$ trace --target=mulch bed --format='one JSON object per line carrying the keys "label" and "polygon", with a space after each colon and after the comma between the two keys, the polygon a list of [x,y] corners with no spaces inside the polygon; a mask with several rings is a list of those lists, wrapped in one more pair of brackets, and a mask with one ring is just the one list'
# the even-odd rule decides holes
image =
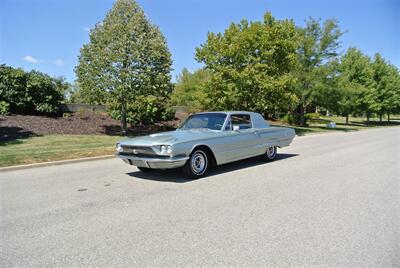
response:
{"label": "mulch bed", "polygon": [[[121,135],[122,133],[119,121],[113,119],[105,113],[72,113],[69,118],[26,115],[20,115],[0,116],[0,141],[4,141],[43,135],[48,134],[96,134],[117,135]],[[127,135],[141,135],[174,129],[178,125],[179,121],[174,119],[173,121],[163,122],[148,126],[139,125],[137,126],[130,126],[127,131]]]}

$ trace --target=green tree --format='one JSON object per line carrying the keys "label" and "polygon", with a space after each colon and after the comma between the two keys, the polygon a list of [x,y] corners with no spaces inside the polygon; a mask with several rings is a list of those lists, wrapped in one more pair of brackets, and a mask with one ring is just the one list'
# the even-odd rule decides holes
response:
{"label": "green tree", "polygon": [[388,80],[386,88],[387,93],[384,102],[384,107],[386,107],[387,117],[388,123],[390,120],[390,115],[391,113],[398,114],[400,113],[400,74],[398,68],[393,65],[389,64],[389,71]]}
{"label": "green tree", "polygon": [[[339,62],[335,60],[328,63],[320,67],[315,70],[315,75],[320,78],[314,81],[314,88],[312,91],[312,96],[313,103],[316,107],[325,109],[325,110],[333,112],[337,112],[341,109],[339,103],[342,97],[342,92],[338,89],[339,67]],[[301,122],[301,116],[300,119]]]}
{"label": "green tree", "polygon": [[297,32],[292,20],[277,20],[270,13],[266,13],[262,22],[251,22],[244,20],[237,24],[232,23],[223,33],[209,33],[205,43],[196,49],[196,59],[205,64],[205,68],[210,72],[210,79],[207,83],[206,91],[211,109],[237,109],[254,110],[267,115],[281,111],[289,111],[294,108],[297,101],[296,96],[293,91],[294,78],[290,75],[296,60]]}
{"label": "green tree", "polygon": [[186,106],[189,111],[194,112],[202,111],[206,109],[208,104],[206,92],[206,83],[209,81],[210,77],[209,71],[205,69],[199,69],[193,72],[193,73],[188,70],[184,68],[177,78],[173,93],[171,97],[171,100],[174,105],[182,106]]}
{"label": "green tree", "polygon": [[346,116],[346,124],[348,124],[348,116],[359,111],[369,114],[372,103],[370,96],[371,89],[373,86],[373,81],[372,77],[373,73],[371,63],[369,58],[356,48],[349,48],[345,54],[341,58],[339,69],[340,74],[339,77],[338,87],[341,93],[341,100],[338,102],[339,106],[339,112],[345,116]]}
{"label": "green tree", "polygon": [[65,94],[66,96],[66,101],[69,103],[89,103],[91,102],[86,102],[82,100],[81,94],[82,92],[78,82],[71,83]]}
{"label": "green tree", "polygon": [[[127,103],[132,107],[143,105],[142,98],[153,96],[164,99],[171,90],[170,80],[171,58],[165,39],[158,28],[148,21],[143,11],[134,0],[117,0],[102,22],[97,24],[90,34],[90,42],[81,48],[78,65],[76,68],[77,80],[81,88],[83,96],[89,96],[90,103],[111,103],[113,107],[119,109],[112,114],[116,114],[120,110],[121,126],[124,134],[126,130]],[[141,109],[135,109],[130,112],[141,111]]]}
{"label": "green tree", "polygon": [[57,76],[59,77],[54,77],[53,80],[56,90],[58,91],[63,98],[65,100],[66,100],[68,96],[67,96],[70,89],[72,85],[65,80],[67,79],[63,76]]}
{"label": "green tree", "polygon": [[321,87],[325,86],[323,80],[333,76],[328,71],[333,69],[326,67],[333,61],[337,60],[337,50],[339,47],[339,37],[343,34],[340,30],[336,20],[330,19],[322,23],[318,20],[311,18],[306,22],[306,26],[302,28],[298,28],[300,39],[300,44],[297,51],[298,63],[295,75],[297,78],[297,92],[300,103],[299,111],[300,113],[300,124],[305,126],[305,114],[308,108],[312,104],[317,104],[316,101],[320,95]]}
{"label": "green tree", "polygon": [[373,75],[374,85],[374,89],[371,93],[372,103],[371,107],[379,116],[381,122],[382,122],[382,118],[385,113],[389,113],[390,114],[393,104],[396,100],[394,97],[396,88],[395,86],[396,76],[397,71],[378,53],[374,57],[372,64]]}

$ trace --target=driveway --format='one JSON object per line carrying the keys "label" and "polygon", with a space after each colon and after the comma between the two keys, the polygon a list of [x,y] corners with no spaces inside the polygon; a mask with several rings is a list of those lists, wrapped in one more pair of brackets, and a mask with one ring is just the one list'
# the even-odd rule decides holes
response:
{"label": "driveway", "polygon": [[160,171],[144,174],[116,159],[62,165],[4,172],[0,173],[0,217],[0,267],[21,266],[27,267],[62,266],[248,266],[262,265],[283,266],[400,267],[400,128],[383,128],[357,132],[316,135],[296,138],[290,147],[282,149],[277,160],[266,164],[253,159],[222,166],[205,178],[192,181],[185,180],[178,171]]}

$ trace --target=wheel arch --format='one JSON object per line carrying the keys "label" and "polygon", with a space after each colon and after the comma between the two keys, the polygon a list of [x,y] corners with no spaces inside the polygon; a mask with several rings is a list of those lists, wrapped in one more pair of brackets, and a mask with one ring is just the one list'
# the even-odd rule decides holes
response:
{"label": "wheel arch", "polygon": [[210,166],[212,167],[216,167],[217,165],[217,163],[214,152],[213,151],[210,147],[204,144],[197,144],[193,146],[191,151],[190,154],[194,152],[197,149],[203,149],[207,154],[210,158]]}

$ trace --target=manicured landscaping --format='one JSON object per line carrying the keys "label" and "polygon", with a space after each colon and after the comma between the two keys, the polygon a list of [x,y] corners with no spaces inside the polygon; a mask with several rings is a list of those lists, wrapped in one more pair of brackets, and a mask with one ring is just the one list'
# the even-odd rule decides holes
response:
{"label": "manicured landscaping", "polygon": [[[105,155],[109,155],[115,153],[115,143],[124,138],[120,136],[106,135],[81,135],[59,134],[40,134],[34,133],[33,136],[22,136],[18,138],[2,141],[0,143],[0,167],[61,160]],[[367,125],[365,118],[349,118],[349,124],[346,126],[344,117],[325,117],[323,116],[318,119],[313,119],[309,121],[307,127],[290,126],[280,121],[269,122],[273,125],[289,127],[295,129],[297,135],[301,136],[315,133],[332,132],[343,132],[356,131],[379,127],[394,126],[400,126],[400,118],[392,118],[391,122],[383,121],[381,124],[377,118],[372,118]],[[147,129],[142,133],[135,133],[140,135],[167,130],[165,128],[160,127],[157,129]],[[330,122],[336,122],[336,128],[329,128],[325,125]]]}
{"label": "manicured landscaping", "polygon": [[95,135],[42,135],[44,136],[39,136],[0,142],[0,167],[34,163],[41,162],[61,160],[96,156],[113,154],[115,151],[115,143],[123,138],[119,136]]}
{"label": "manicured landscaping", "polygon": [[[308,122],[308,126],[304,127],[296,126],[290,126],[278,121],[270,123],[273,125],[290,127],[296,130],[296,134],[300,136],[309,134],[325,132],[345,132],[356,131],[379,127],[400,126],[400,118],[392,118],[390,122],[384,120],[380,123],[378,118],[371,118],[369,123],[367,123],[365,118],[355,117],[350,117],[348,126],[345,124],[346,120],[345,117],[335,116],[328,117],[326,116],[322,116],[318,119],[312,119]],[[336,128],[328,128],[327,125],[330,122],[336,122]]]}

